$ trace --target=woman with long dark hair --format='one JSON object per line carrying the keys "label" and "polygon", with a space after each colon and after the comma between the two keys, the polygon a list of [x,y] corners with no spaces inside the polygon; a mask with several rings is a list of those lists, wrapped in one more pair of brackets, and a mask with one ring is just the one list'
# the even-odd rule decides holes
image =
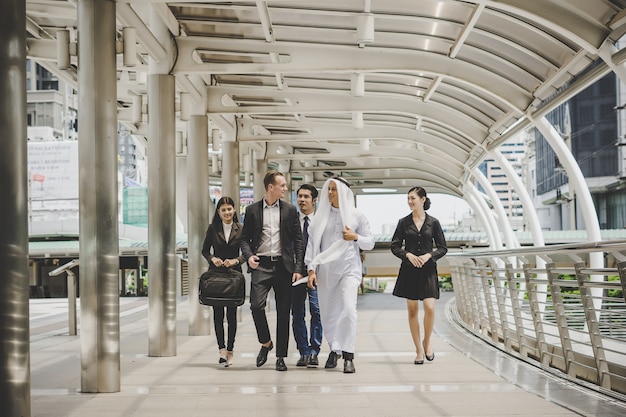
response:
{"label": "woman with long dark hair", "polygon": [[[415,364],[420,365],[424,363],[424,358],[429,361],[434,360],[435,355],[431,342],[431,338],[435,317],[435,300],[440,297],[436,261],[447,253],[447,244],[439,221],[426,213],[431,204],[425,190],[421,187],[413,187],[408,191],[407,200],[411,213],[399,221],[391,242],[391,250],[393,254],[402,260],[396,283],[393,292],[395,296],[406,298],[409,325],[416,352]],[[423,327],[424,339],[420,341],[420,324],[418,319],[419,307],[419,300],[422,300],[424,311]]]}
{"label": "woman with long dark hair", "polygon": [[[241,271],[241,264],[244,260],[240,252],[242,225],[239,223],[234,201],[230,197],[224,196],[218,200],[214,217],[212,222],[208,227],[202,249],[202,253],[209,263],[209,268],[216,268],[229,267]],[[220,355],[219,363],[227,367],[232,365],[234,344],[237,327],[237,307],[213,306],[215,332]],[[228,338],[225,342],[224,333],[224,320],[225,308],[228,326]]]}

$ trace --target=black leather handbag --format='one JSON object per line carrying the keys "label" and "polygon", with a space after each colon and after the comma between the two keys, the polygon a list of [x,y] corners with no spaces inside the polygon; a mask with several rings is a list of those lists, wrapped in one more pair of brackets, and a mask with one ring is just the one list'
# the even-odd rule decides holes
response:
{"label": "black leather handbag", "polygon": [[199,303],[204,305],[215,306],[239,306],[245,303],[245,279],[242,272],[234,269],[223,267],[214,267],[203,273],[199,280]]}

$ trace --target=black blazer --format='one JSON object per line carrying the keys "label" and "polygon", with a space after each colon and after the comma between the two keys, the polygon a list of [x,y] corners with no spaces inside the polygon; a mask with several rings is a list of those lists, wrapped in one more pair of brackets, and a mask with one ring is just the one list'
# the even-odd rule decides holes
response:
{"label": "black blazer", "polygon": [[[303,240],[298,213],[294,205],[283,201],[279,199],[280,219],[280,227],[281,255],[285,268],[291,273],[297,272],[302,274],[304,269],[304,253]],[[246,262],[251,256],[255,255],[259,247],[262,234],[263,224],[263,199],[247,206],[245,212],[243,230],[241,239],[241,249]]]}
{"label": "black blazer", "polygon": [[240,264],[230,267],[241,271],[241,264],[245,261],[244,257],[240,254],[240,250],[242,230],[242,224],[234,222],[232,226],[231,234],[227,243],[226,241],[223,226],[216,227],[211,223],[207,230],[202,249],[202,255],[206,258],[209,263],[209,269],[216,266],[210,261],[213,256],[221,258],[222,260],[229,259],[238,259]]}
{"label": "black blazer", "polygon": [[[412,219],[412,213],[407,216],[400,219],[392,239],[391,246],[392,253],[404,262],[409,263],[405,255],[409,252],[419,256],[429,252],[433,255],[431,260],[435,262],[446,254],[448,250],[446,241],[441,227],[439,221],[435,218],[427,214],[423,224],[419,231]],[[433,241],[436,245],[437,249],[433,250],[434,248]]]}

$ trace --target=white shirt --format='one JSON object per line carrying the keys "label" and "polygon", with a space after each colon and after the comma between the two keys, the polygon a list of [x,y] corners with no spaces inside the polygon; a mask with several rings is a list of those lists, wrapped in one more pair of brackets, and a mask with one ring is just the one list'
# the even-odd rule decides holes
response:
{"label": "white shirt", "polygon": [[263,226],[260,244],[256,255],[263,256],[280,256],[282,252],[281,250],[280,233],[280,211],[279,200],[270,206],[263,198]]}
{"label": "white shirt", "polygon": [[231,223],[229,224],[223,223],[223,227],[225,239],[225,240],[228,244],[229,239],[232,229],[233,224]]}

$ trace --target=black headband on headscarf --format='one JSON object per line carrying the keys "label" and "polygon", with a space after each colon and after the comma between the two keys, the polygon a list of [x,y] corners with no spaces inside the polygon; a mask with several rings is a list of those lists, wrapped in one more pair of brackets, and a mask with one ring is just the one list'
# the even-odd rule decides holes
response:
{"label": "black headband on headscarf", "polygon": [[351,186],[349,182],[345,179],[342,177],[336,176],[331,179],[333,179],[337,180],[341,182],[349,188],[351,188]]}

